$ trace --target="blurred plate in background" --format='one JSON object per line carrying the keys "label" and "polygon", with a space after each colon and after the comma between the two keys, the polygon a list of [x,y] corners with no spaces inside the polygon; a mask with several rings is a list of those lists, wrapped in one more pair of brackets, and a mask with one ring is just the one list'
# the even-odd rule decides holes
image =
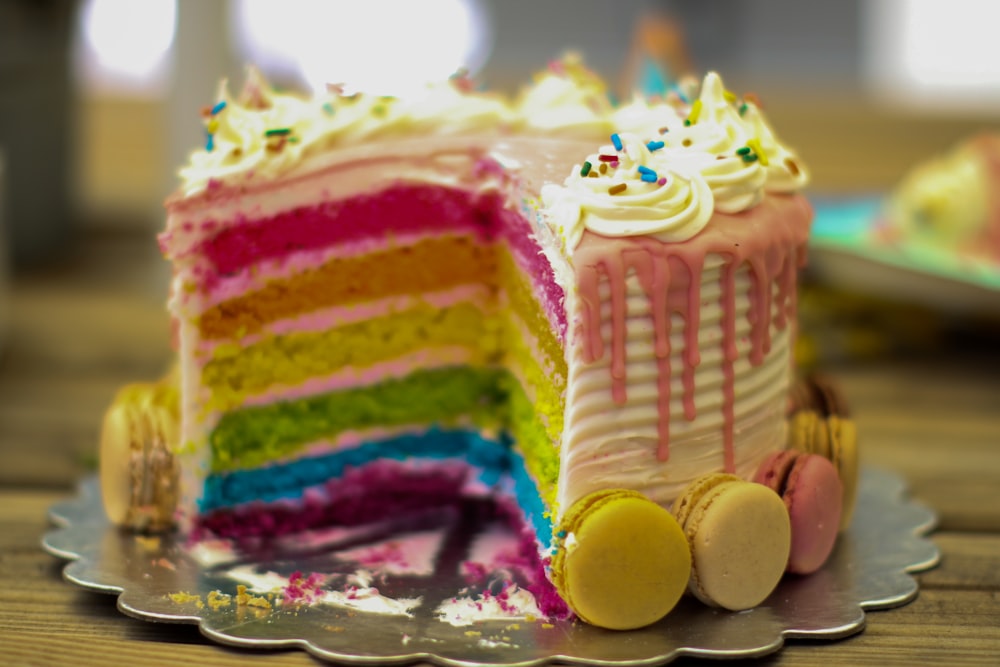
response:
{"label": "blurred plate in background", "polygon": [[908,303],[914,303],[950,313],[977,315],[1000,315],[1000,266],[958,255],[944,248],[938,249],[900,243],[890,244],[880,240],[877,231],[883,199],[876,197],[838,200],[818,200],[815,205],[816,213],[810,244],[809,267],[818,279],[832,286]]}

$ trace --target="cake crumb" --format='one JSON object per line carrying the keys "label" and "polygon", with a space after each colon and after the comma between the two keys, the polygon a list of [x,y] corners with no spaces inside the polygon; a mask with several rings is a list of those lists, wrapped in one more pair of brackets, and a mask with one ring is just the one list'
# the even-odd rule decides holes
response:
{"label": "cake crumb", "polygon": [[286,605],[303,604],[310,604],[316,601],[320,596],[325,577],[317,573],[313,573],[306,577],[299,570],[290,575],[288,585],[284,587],[282,603]]}
{"label": "cake crumb", "polygon": [[177,604],[184,604],[194,602],[197,608],[200,609],[204,608],[204,603],[199,595],[191,594],[183,591],[181,592],[168,594],[169,599]]}
{"label": "cake crumb", "polygon": [[230,606],[232,597],[217,590],[213,590],[208,594],[207,603],[212,610],[217,611],[222,608]]}
{"label": "cake crumb", "polygon": [[236,602],[239,607],[252,607],[264,609],[271,609],[271,602],[266,598],[247,593],[247,587],[241,584],[237,586]]}
{"label": "cake crumb", "polygon": [[161,539],[157,536],[146,536],[136,535],[134,539],[136,543],[146,551],[159,551],[161,544]]}
{"label": "cake crumb", "polygon": [[159,558],[158,560],[154,560],[151,564],[156,567],[161,567],[168,570],[172,571],[176,571],[176,566],[172,562],[165,558]]}
{"label": "cake crumb", "polygon": [[265,609],[272,609],[272,603],[265,598],[252,596],[248,602],[248,606],[253,607]]}

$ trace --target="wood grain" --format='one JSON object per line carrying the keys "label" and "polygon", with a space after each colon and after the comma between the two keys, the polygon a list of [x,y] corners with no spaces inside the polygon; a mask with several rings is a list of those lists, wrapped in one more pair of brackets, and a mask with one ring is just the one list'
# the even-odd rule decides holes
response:
{"label": "wood grain", "polygon": [[[148,239],[108,237],[87,240],[68,263],[40,274],[18,277],[13,295],[14,322],[8,348],[0,353],[0,648],[5,663],[18,665],[201,664],[228,665],[264,664],[313,665],[317,662],[300,651],[259,652],[225,648],[204,639],[194,627],[153,624],[128,618],[116,610],[114,597],[85,591],[61,580],[61,562],[43,552],[39,543],[47,527],[46,508],[70,493],[76,481],[93,466],[96,437],[103,408],[121,383],[157,377],[168,363],[167,321],[163,311],[167,270]],[[845,362],[826,369],[842,386],[850,400],[862,439],[864,463],[898,471],[908,482],[912,497],[938,511],[940,523],[934,538],[944,554],[940,567],[919,576],[921,591],[917,599],[903,608],[869,613],[865,632],[838,642],[792,642],[776,655],[738,663],[750,665],[997,665],[1000,654],[1000,503],[995,502],[1000,478],[1000,346],[939,346],[911,358],[882,358],[864,363]],[[686,658],[679,665],[708,664]]]}

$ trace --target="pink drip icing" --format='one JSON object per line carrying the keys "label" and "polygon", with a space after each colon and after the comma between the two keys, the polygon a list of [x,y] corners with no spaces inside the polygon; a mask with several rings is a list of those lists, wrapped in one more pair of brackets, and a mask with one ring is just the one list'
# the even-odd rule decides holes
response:
{"label": "pink drip icing", "polygon": [[611,353],[612,396],[617,405],[622,405],[627,401],[626,390],[625,349],[626,343],[626,290],[625,283],[626,275],[624,262],[607,262],[605,268],[611,288],[611,316],[612,330]]}
{"label": "pink drip icing", "polygon": [[601,323],[598,267],[594,265],[593,270],[580,272],[579,291],[583,313],[580,327],[583,344],[584,360],[588,363],[593,363],[603,357],[603,340],[600,333]]}
{"label": "pink drip icing", "polygon": [[[654,352],[657,362],[657,376],[658,410],[660,414],[658,421],[658,440],[657,459],[664,462],[669,459],[670,425],[669,415],[671,395],[671,365],[670,360],[671,346],[670,342],[671,322],[666,290],[657,289],[658,286],[671,284],[670,263],[649,253],[639,252],[631,260],[639,281],[647,297],[650,301],[654,328]],[[665,410],[668,418],[662,418]]]}
{"label": "pink drip icing", "polygon": [[736,270],[747,264],[750,276],[748,319],[751,325],[749,359],[752,365],[761,365],[771,348],[771,324],[783,330],[790,319],[794,323],[796,292],[795,271],[802,263],[812,212],[806,200],[799,196],[771,196],[756,208],[737,214],[716,213],[704,231],[684,243],[666,243],[646,237],[608,239],[586,231],[575,256],[580,298],[579,333],[584,362],[592,363],[602,358],[604,347],[599,286],[604,273],[610,290],[611,357],[612,397],[619,406],[626,401],[626,361],[625,356],[626,278],[634,272],[649,301],[652,314],[659,397],[657,458],[661,461],[669,460],[671,380],[670,345],[671,316],[676,312],[685,320],[685,348],[682,358],[683,400],[685,419],[695,419],[695,369],[700,363],[698,338],[702,275],[706,256],[722,255],[720,308],[722,312],[723,431],[724,471],[735,472],[734,429],[735,385],[734,365],[739,356],[736,338]]}
{"label": "pink drip icing", "polygon": [[[779,285],[779,304],[787,293],[786,284],[786,272],[784,268],[788,263],[787,255],[780,248],[772,247],[766,250],[762,257],[749,258],[751,286],[748,295],[751,305],[748,316],[751,326],[751,362],[755,365],[762,363],[771,346],[771,327],[773,323],[781,329],[785,328],[785,319],[778,324],[773,316],[773,284]],[[786,308],[782,305],[776,310],[782,314]]]}
{"label": "pink drip icing", "polygon": [[681,312],[685,313],[685,361],[682,372],[682,378],[684,390],[683,406],[686,420],[692,421],[698,416],[694,400],[695,390],[695,369],[700,363],[701,356],[698,344],[698,333],[700,325],[700,296],[701,274],[702,264],[696,267],[677,262],[681,266],[687,270],[688,288],[686,293],[687,303],[680,306]]}
{"label": "pink drip icing", "polygon": [[[722,336],[723,358],[722,362],[723,378],[722,389],[724,461],[724,472],[735,473],[735,458],[733,449],[734,411],[735,394],[734,363],[738,356],[735,332],[735,257],[726,262],[722,268],[721,285],[722,325]],[[754,311],[752,304],[750,311]]]}

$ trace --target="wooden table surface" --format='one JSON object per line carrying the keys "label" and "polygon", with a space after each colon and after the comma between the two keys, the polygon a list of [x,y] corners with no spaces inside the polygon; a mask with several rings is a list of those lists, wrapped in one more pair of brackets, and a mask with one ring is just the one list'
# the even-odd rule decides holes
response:
{"label": "wooden table surface", "polygon": [[[70,495],[77,480],[94,468],[99,420],[116,387],[128,381],[156,378],[168,362],[167,323],[163,310],[167,272],[150,239],[107,237],[88,240],[60,267],[17,278],[12,295],[13,319],[0,360],[0,660],[9,664],[122,664],[305,665],[317,662],[301,651],[258,652],[224,648],[203,638],[195,627],[151,624],[118,613],[113,596],[89,592],[61,580],[62,562],[44,552],[39,544],[49,525],[45,514],[51,504]],[[864,464],[896,470],[908,481],[913,496],[938,511],[939,527],[932,536],[944,555],[940,566],[919,576],[919,598],[902,608],[869,613],[865,632],[837,642],[791,642],[776,655],[737,664],[832,665],[1000,664],[1000,395],[1000,340],[979,337],[975,344],[947,339],[915,356],[829,363],[824,370],[840,381],[853,406],[862,441]],[[711,664],[706,661],[684,659],[674,664]]]}

